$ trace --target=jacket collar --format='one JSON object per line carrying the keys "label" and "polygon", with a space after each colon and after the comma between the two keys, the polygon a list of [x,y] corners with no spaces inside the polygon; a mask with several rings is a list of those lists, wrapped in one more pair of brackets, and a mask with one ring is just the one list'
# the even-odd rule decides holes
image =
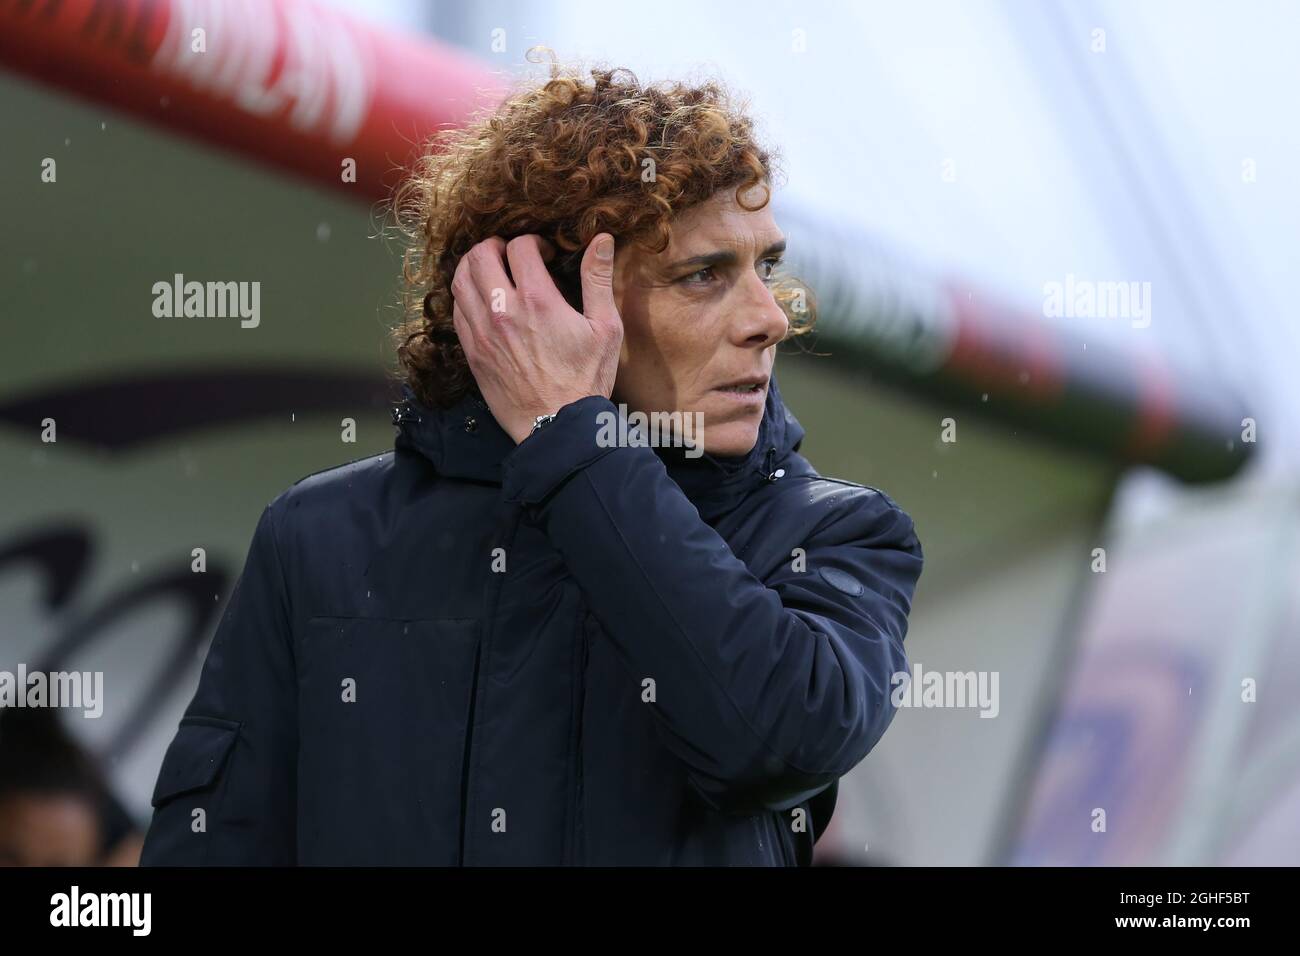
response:
{"label": "jacket collar", "polygon": [[[741,499],[766,482],[779,480],[791,463],[790,455],[800,447],[805,431],[783,402],[774,374],[770,383],[757,443],[747,455],[722,457],[709,454],[687,459],[682,448],[654,448],[671,476],[706,519],[730,511]],[[395,439],[396,447],[413,449],[428,459],[439,475],[500,485],[502,460],[517,446],[492,415],[486,402],[474,391],[447,409],[431,409],[419,402],[408,385],[402,385],[402,400],[393,407],[393,423],[400,429]]]}

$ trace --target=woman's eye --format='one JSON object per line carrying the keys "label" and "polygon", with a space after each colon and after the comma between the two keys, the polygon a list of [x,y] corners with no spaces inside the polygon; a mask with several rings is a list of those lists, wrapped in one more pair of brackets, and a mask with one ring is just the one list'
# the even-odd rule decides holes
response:
{"label": "woman's eye", "polygon": [[[706,267],[698,271],[682,277],[681,281],[690,284],[707,284],[714,279],[714,267]],[[768,281],[775,277],[775,271],[782,261],[780,257],[771,257],[760,262],[760,276],[763,281]]]}

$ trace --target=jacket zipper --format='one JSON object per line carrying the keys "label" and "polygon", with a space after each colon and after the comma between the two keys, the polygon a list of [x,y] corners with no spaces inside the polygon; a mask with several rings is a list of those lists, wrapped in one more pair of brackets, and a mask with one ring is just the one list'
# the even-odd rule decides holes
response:
{"label": "jacket zipper", "polygon": [[787,847],[782,830],[785,825],[783,818],[785,813],[781,811],[764,811],[763,815],[769,821],[769,838],[774,841],[774,848],[782,866],[790,866],[795,864],[790,858],[791,854]]}
{"label": "jacket zipper", "polygon": [[483,635],[476,652],[471,688],[470,703],[462,765],[459,847],[457,866],[465,866],[470,847],[467,840],[471,774],[473,757],[472,740],[478,706],[478,698],[483,691],[479,679],[482,661],[490,659],[491,639],[504,578],[509,572],[509,552],[523,515],[523,506],[509,506],[507,513],[500,523],[492,548],[502,547],[507,555],[507,571],[502,573],[490,572],[485,601],[486,611],[483,621]]}
{"label": "jacket zipper", "polygon": [[588,619],[585,613],[579,615],[580,649],[575,687],[576,695],[576,727],[574,741],[576,784],[573,811],[571,862],[575,865],[582,865],[585,858],[583,734],[585,715],[585,682],[588,659],[589,638]]}
{"label": "jacket zipper", "polygon": [[791,860],[792,853],[787,849],[781,830],[783,826],[781,812],[764,809],[752,817],[758,837],[760,848],[765,849],[765,844],[770,844],[770,855],[777,859],[778,865],[786,867],[797,865],[797,860]]}
{"label": "jacket zipper", "polygon": [[[781,811],[775,818],[775,829],[778,843],[785,866],[797,866],[797,859],[794,850],[788,846],[785,839],[787,823],[786,815],[789,811]],[[793,832],[790,836],[793,840]]]}
{"label": "jacket zipper", "polygon": [[465,838],[471,747],[476,707],[476,701],[478,689],[478,677],[483,641],[476,646],[470,698],[470,703],[462,763],[462,777],[460,790],[459,841],[457,866],[463,866],[465,857]]}

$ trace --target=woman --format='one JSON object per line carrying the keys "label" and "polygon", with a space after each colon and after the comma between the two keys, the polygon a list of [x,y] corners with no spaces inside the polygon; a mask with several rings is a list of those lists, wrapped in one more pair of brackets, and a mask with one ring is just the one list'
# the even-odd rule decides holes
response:
{"label": "woman", "polygon": [[[834,806],[837,781],[870,751],[891,721],[890,676],[907,669],[902,642],[923,556],[910,518],[879,490],[819,476],[797,450],[805,432],[783,405],[772,372],[777,344],[812,323],[806,292],[776,273],[786,243],[768,205],[774,169],[747,119],[717,84],[643,86],[626,71],[591,70],[589,77],[554,67],[549,82],[515,95],[488,118],[441,138],[397,197],[415,239],[405,268],[414,313],[397,334],[404,392],[394,450],[304,478],[267,506],[191,703],[159,773],[144,864],[700,864],[807,865]],[[676,424],[661,431],[624,427],[642,414]]]}

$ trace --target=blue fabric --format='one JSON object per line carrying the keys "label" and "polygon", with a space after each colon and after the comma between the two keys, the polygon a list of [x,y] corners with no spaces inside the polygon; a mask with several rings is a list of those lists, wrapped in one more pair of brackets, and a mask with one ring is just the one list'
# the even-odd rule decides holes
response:
{"label": "blue fabric", "polygon": [[445,411],[422,407],[408,391],[397,411],[394,450],[306,477],[276,497],[261,516],[239,581],[217,631],[185,721],[169,749],[142,864],[717,865],[807,865],[834,808],[837,780],[868,755],[892,720],[890,675],[908,668],[903,644],[923,557],[911,518],[880,490],[819,476],[798,450],[805,432],[785,407],[773,379],[758,443],[745,457],[687,457],[681,448],[600,447],[596,422],[616,406],[598,395],[581,399],[516,447],[476,395]]}

